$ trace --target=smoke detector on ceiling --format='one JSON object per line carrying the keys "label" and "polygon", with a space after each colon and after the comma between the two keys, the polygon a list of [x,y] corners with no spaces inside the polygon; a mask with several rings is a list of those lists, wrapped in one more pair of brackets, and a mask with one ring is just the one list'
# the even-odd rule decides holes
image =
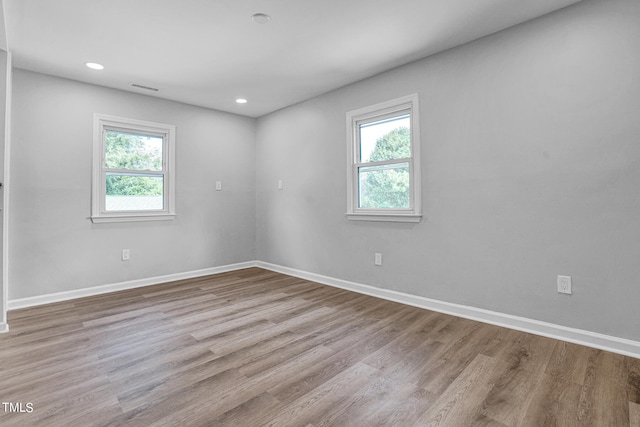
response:
{"label": "smoke detector on ceiling", "polygon": [[271,19],[272,18],[268,15],[263,13],[257,13],[253,15],[252,16],[252,21],[257,24],[267,24]]}

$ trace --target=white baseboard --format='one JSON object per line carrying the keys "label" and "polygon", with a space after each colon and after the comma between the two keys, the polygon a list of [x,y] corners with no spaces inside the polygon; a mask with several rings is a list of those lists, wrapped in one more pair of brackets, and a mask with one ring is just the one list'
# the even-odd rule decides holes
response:
{"label": "white baseboard", "polygon": [[527,318],[432,299],[343,280],[259,261],[255,265],[261,268],[335,287],[400,303],[456,316],[534,334],[616,353],[640,359],[640,342],[573,328]]}
{"label": "white baseboard", "polygon": [[9,300],[7,306],[7,310],[12,310],[58,302],[124,290],[198,277],[242,269],[257,266],[255,261],[239,263],[221,266],[186,272],[135,280],[80,289],[25,298]]}
{"label": "white baseboard", "polygon": [[[517,316],[437,300],[330,277],[278,265],[260,261],[249,261],[240,263],[204,269],[93,287],[8,301],[8,310],[12,310],[112,292],[174,281],[187,279],[253,267],[257,267],[343,289],[404,304],[525,332],[595,348],[640,359],[640,342]],[[5,323],[0,323],[0,333],[9,331],[9,326]]]}

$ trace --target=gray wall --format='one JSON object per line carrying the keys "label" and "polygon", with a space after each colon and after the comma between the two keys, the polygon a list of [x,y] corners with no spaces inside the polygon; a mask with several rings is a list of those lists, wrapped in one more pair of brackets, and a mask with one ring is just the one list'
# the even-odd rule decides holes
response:
{"label": "gray wall", "polygon": [[[10,239],[10,300],[33,296],[131,280],[184,272],[255,259],[255,120],[154,98],[80,83],[15,69],[13,93],[12,177]],[[176,153],[177,217],[174,221],[135,223],[92,224],[88,218],[90,214],[92,163],[92,129],[94,112],[177,125]],[[123,247],[131,249],[131,261],[123,262],[120,258]],[[214,191],[216,179],[223,181],[223,192]]]}
{"label": "gray wall", "polygon": [[[640,294],[640,72],[640,3],[636,0],[587,0],[560,11],[258,119],[257,133],[257,258],[267,262],[375,286],[640,341],[640,318],[637,306]],[[420,94],[424,219],[417,225],[346,221],[345,115],[346,111],[415,92]],[[573,276],[573,296],[556,294],[557,274]],[[384,266],[373,266],[374,252],[383,252]],[[277,179],[284,179],[284,190],[277,191]]]}
{"label": "gray wall", "polygon": [[[564,10],[341,89],[256,120],[23,71],[14,73],[10,262],[10,300],[257,259],[356,282],[636,340],[640,340],[640,318],[637,313],[640,241],[640,78],[640,3],[635,0],[586,0]],[[418,224],[351,222],[344,218],[346,206],[345,115],[346,111],[415,92],[420,93],[423,179],[423,221]],[[93,225],[88,219],[90,206],[92,116],[94,112],[177,124],[177,220],[168,222]],[[556,294],[556,274],[572,275],[575,294],[566,296]],[[373,252],[384,253],[384,266],[373,266]],[[131,248],[131,262],[120,261],[120,250]],[[224,192],[213,192],[214,181],[223,180]],[[284,180],[284,190],[277,190],[277,180]]]}

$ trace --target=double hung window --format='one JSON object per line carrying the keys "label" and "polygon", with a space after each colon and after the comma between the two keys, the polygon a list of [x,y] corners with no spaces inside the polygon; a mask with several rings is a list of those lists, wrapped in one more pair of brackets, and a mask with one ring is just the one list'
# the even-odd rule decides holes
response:
{"label": "double hung window", "polygon": [[174,155],[175,151],[175,126],[96,114],[94,118],[94,161],[92,203],[92,222],[103,222],[158,220],[172,219],[175,215]]}
{"label": "double hung window", "polygon": [[416,94],[347,113],[348,141],[348,201],[347,218],[357,220],[417,222],[421,219],[420,200],[420,181],[418,115],[418,98]]}

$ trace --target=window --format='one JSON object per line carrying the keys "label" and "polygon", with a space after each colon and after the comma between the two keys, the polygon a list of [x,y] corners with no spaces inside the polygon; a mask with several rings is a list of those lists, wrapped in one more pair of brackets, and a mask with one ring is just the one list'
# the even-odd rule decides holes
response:
{"label": "window", "polygon": [[347,113],[348,149],[348,201],[347,218],[354,220],[362,220],[408,222],[419,222],[421,218],[420,187],[420,166],[418,121],[418,94],[401,98],[352,111]]}
{"label": "window", "polygon": [[175,215],[174,155],[175,151],[175,126],[96,114],[94,118],[94,151],[92,209],[92,222],[101,222],[161,220],[173,219]]}

